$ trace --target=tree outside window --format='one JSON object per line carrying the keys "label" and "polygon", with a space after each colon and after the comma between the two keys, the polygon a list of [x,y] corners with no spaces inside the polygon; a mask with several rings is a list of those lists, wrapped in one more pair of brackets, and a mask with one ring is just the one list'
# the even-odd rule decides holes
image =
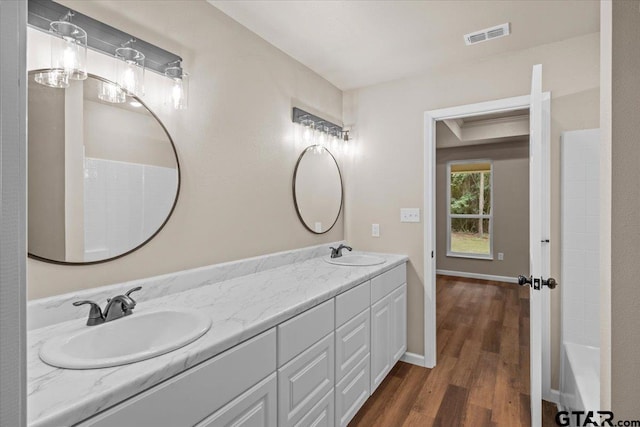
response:
{"label": "tree outside window", "polygon": [[449,162],[448,167],[448,256],[456,256],[480,258],[492,258],[492,163],[486,159],[479,161],[463,161]]}

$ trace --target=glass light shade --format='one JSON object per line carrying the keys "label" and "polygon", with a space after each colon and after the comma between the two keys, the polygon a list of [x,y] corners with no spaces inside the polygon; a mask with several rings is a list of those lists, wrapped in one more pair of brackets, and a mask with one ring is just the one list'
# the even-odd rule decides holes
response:
{"label": "glass light shade", "polygon": [[66,21],[55,21],[50,24],[51,31],[58,37],[52,37],[51,46],[51,68],[57,70],[64,70],[70,79],[79,80],[85,80],[87,77],[86,65],[87,61],[87,33],[81,28],[76,25]]}
{"label": "glass light shade", "polygon": [[135,49],[126,47],[116,49],[116,58],[118,59],[116,67],[116,82],[121,89],[125,91],[126,94],[139,96],[143,95],[144,89],[144,65],[145,55]]}
{"label": "glass light shade", "polygon": [[318,130],[317,137],[317,144],[323,147],[328,144],[327,143],[329,138],[329,129],[328,127],[324,125],[320,125],[317,129]]}
{"label": "glass light shade", "polygon": [[39,72],[34,75],[34,80],[38,83],[47,86],[55,88],[67,88],[69,85],[69,76],[64,70],[58,69],[50,70]]}
{"label": "glass light shade", "polygon": [[98,98],[103,101],[111,103],[126,103],[126,96],[125,92],[116,85],[112,83],[106,82],[100,82],[99,89]]}
{"label": "glass light shade", "polygon": [[311,143],[313,139],[314,133],[314,124],[313,120],[309,119],[304,119],[299,123],[302,125],[303,129],[302,134],[302,138],[305,143]]}
{"label": "glass light shade", "polygon": [[170,83],[167,98],[168,103],[174,108],[180,110],[185,110],[188,106],[189,75],[183,71],[181,67],[174,66],[176,67],[168,67],[165,71],[165,75],[170,78]]}

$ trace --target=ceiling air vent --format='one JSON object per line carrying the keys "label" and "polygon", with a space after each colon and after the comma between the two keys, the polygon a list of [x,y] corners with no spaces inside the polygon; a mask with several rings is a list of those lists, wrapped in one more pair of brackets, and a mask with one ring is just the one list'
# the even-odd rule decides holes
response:
{"label": "ceiling air vent", "polygon": [[485,29],[472,33],[464,35],[464,38],[466,45],[470,45],[483,42],[505,36],[510,34],[510,27],[508,22],[504,24]]}

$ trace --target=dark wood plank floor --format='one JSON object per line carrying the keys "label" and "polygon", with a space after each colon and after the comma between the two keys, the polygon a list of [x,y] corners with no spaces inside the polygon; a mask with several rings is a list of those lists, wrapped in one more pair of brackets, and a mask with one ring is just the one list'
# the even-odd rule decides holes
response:
{"label": "dark wood plank floor", "polygon": [[[437,338],[438,364],[433,370],[399,362],[356,416],[350,425],[363,427],[378,426],[475,426],[530,426],[529,369],[529,310],[528,289],[511,284],[446,276],[437,276]],[[545,426],[554,426],[555,406],[544,401],[543,412]]]}

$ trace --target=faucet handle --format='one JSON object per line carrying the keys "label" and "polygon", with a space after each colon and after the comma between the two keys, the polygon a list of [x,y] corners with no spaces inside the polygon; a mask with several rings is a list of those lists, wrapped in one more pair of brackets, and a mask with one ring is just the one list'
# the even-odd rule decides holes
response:
{"label": "faucet handle", "polygon": [[87,323],[88,326],[92,326],[98,324],[103,323],[105,319],[101,309],[99,305],[93,301],[85,300],[73,302],[73,306],[79,306],[87,304],[91,306]]}
{"label": "faucet handle", "polygon": [[126,296],[130,298],[131,300],[135,302],[136,301],[132,299],[130,295],[134,292],[136,292],[142,290],[142,287],[140,286],[133,288],[126,292],[125,295]]}

